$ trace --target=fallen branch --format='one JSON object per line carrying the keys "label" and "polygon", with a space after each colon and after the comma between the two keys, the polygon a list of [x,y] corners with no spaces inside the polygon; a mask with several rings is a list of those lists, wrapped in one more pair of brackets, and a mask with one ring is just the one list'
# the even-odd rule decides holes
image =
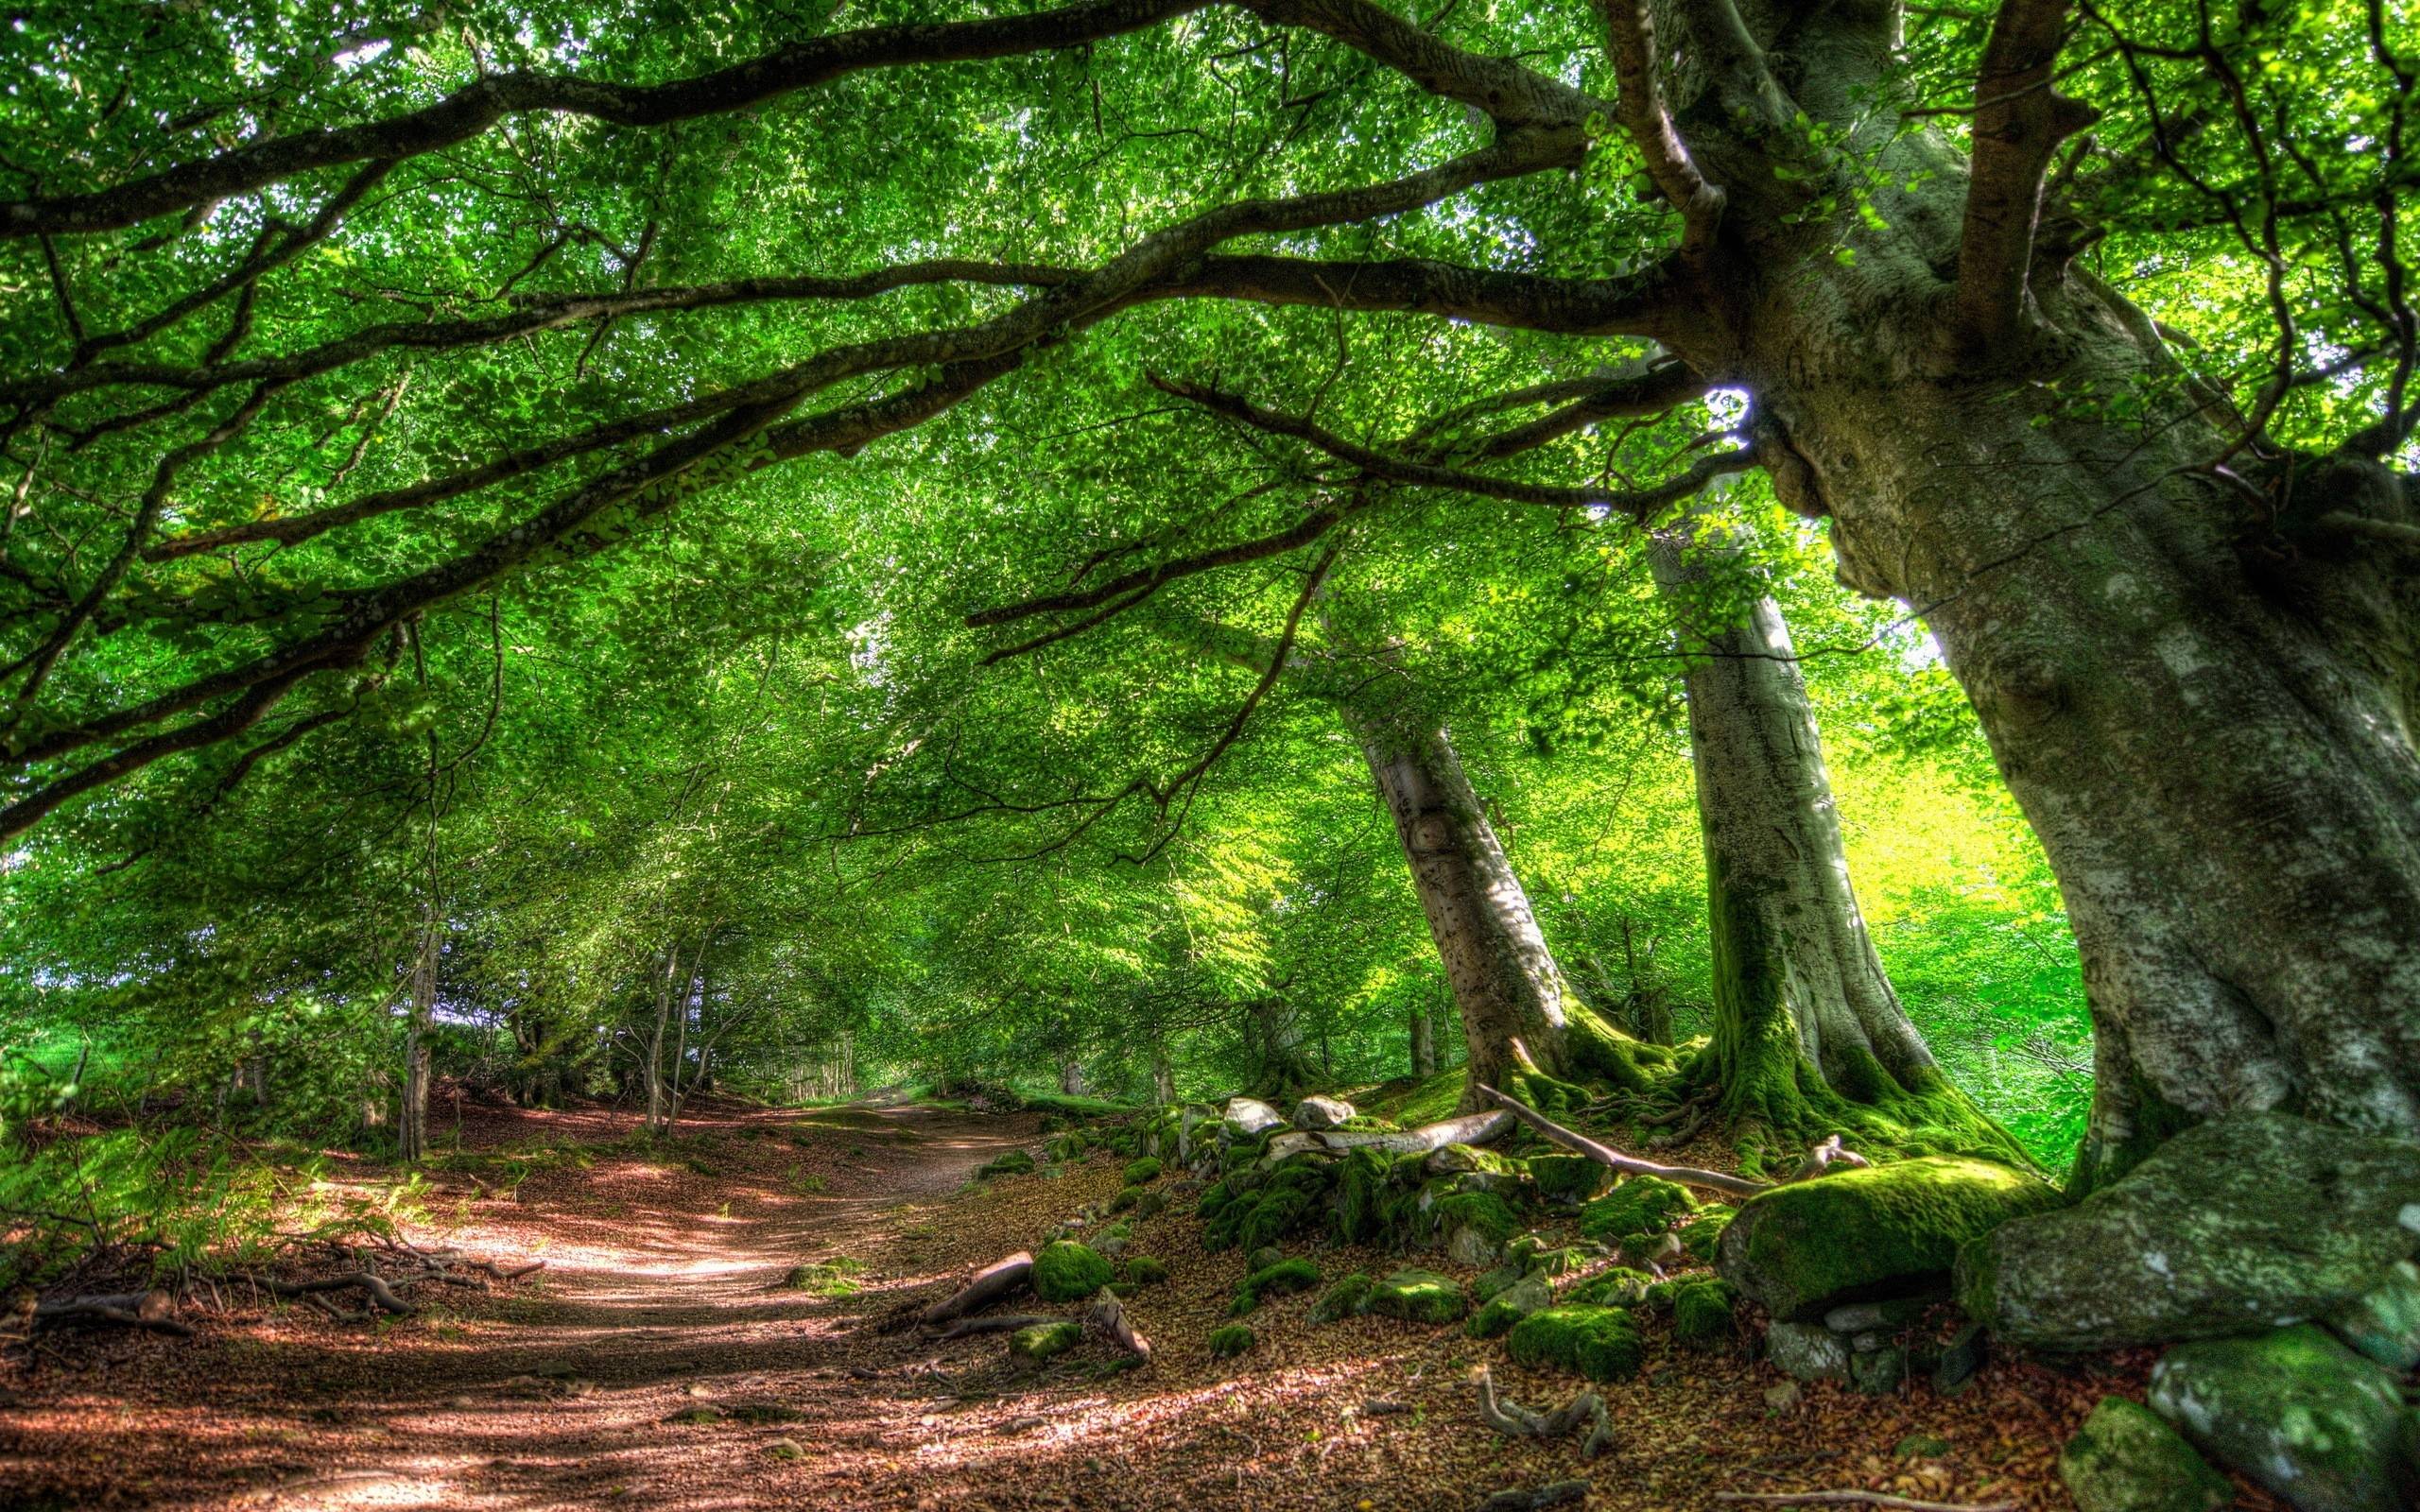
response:
{"label": "fallen branch", "polygon": [[1535,1488],[1500,1490],[1487,1497],[1480,1504],[1480,1512],[1534,1512],[1538,1509],[1584,1500],[1590,1488],[1590,1482],[1582,1479],[1558,1482]]}
{"label": "fallen branch", "polygon": [[1509,1131],[1513,1123],[1503,1111],[1465,1115],[1407,1131],[1338,1130],[1300,1131],[1271,1138],[1261,1163],[1268,1166],[1294,1155],[1315,1150],[1340,1155],[1357,1148],[1375,1148],[1393,1154],[1426,1153],[1455,1143],[1483,1144]]}
{"label": "fallen branch", "polygon": [[31,1315],[33,1329],[106,1325],[145,1329],[190,1338],[196,1331],[171,1315],[174,1300],[166,1291],[153,1290],[137,1294],[89,1295],[36,1305]]}
{"label": "fallen branch", "polygon": [[250,1278],[273,1294],[285,1297],[302,1297],[332,1291],[356,1289],[366,1293],[377,1309],[393,1315],[413,1315],[419,1309],[396,1295],[384,1279],[367,1270],[303,1282],[289,1282],[268,1277]]}
{"label": "fallen branch", "polygon": [[1088,1329],[1108,1338],[1119,1348],[1142,1362],[1148,1363],[1151,1355],[1151,1347],[1148,1339],[1135,1331],[1124,1314],[1121,1300],[1105,1285],[1096,1294],[1089,1306],[1086,1318]]}
{"label": "fallen branch", "polygon": [[1555,1143],[1624,1174],[1652,1176],[1741,1198],[1752,1197],[1771,1189],[1772,1184],[1724,1173],[1686,1167],[1668,1166],[1629,1156],[1569,1129],[1490,1086],[1479,1084],[1477,1090],[1514,1117]]}
{"label": "fallen branch", "polygon": [[1561,1408],[1543,1414],[1496,1396],[1491,1369],[1483,1366],[1475,1375],[1480,1418],[1489,1426],[1506,1435],[1551,1439],[1563,1437],[1585,1422],[1591,1427],[1581,1447],[1581,1457],[1590,1459],[1611,1447],[1612,1435],[1608,1413],[1600,1396],[1584,1390]]}
{"label": "fallen branch", "polygon": [[1841,1135],[1835,1133],[1815,1146],[1801,1165],[1787,1180],[1792,1182],[1807,1179],[1823,1174],[1835,1164],[1859,1168],[1870,1167],[1872,1162],[1864,1157],[1843,1147]]}
{"label": "fallen branch", "polygon": [[1018,1314],[980,1317],[963,1318],[934,1336],[934,1342],[945,1342],[960,1338],[1005,1332],[1014,1332],[1023,1328],[1058,1321],[1046,1315]]}
{"label": "fallen branch", "polygon": [[1836,1504],[1861,1504],[1894,1509],[1898,1512],[2016,1512],[2017,1503],[2010,1501],[1986,1503],[1954,1503],[1925,1501],[1860,1489],[1791,1492],[1714,1492],[1717,1503],[1793,1505]]}
{"label": "fallen branch", "polygon": [[925,1308],[918,1319],[927,1327],[946,1323],[1028,1286],[1033,1263],[1031,1254],[1020,1250],[977,1272],[959,1291]]}

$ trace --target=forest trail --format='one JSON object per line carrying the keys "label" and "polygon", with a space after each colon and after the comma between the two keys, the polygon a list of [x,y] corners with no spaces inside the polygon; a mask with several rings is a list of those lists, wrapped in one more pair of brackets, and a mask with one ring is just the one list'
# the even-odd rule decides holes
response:
{"label": "forest trail", "polygon": [[[1462,1509],[1495,1489],[1589,1476],[1591,1508],[1711,1508],[1715,1490],[1868,1486],[1948,1499],[2066,1506],[2048,1461],[2069,1423],[2117,1382],[2000,1369],[1961,1398],[1862,1399],[1818,1387],[1803,1409],[1778,1413],[1766,1397],[1779,1378],[1741,1359],[1668,1358],[1607,1395],[1620,1435],[1614,1454],[1585,1466],[1567,1448],[1503,1441],[1475,1422],[1466,1374],[1483,1358],[1516,1400],[1559,1402],[1578,1383],[1522,1371],[1461,1332],[1374,1320],[1313,1329],[1303,1296],[1265,1306],[1251,1319],[1262,1342],[1243,1360],[1211,1360],[1205,1344],[1244,1268],[1241,1256],[1201,1252],[1195,1221],[1173,1212],[1140,1226],[1134,1252],[1159,1255],[1175,1275],[1129,1304],[1158,1350],[1149,1370],[1115,1375],[1107,1346],[1091,1341],[1042,1376],[1015,1373],[997,1336],[938,1344],[876,1325],[1117,1189],[1120,1161],[1105,1157],[969,1187],[978,1165],[1038,1140],[1038,1117],[861,1106],[785,1112],[718,1110],[697,1117],[669,1146],[634,1146],[626,1115],[465,1109],[458,1157],[409,1237],[500,1259],[544,1258],[539,1277],[485,1290],[419,1287],[424,1314],[382,1329],[230,1298],[194,1342],[112,1334],[72,1341],[0,1391],[0,1504],[15,1507],[547,1509],[1219,1507]],[[526,1165],[513,1199],[478,1198],[465,1169],[491,1186]],[[837,1260],[823,1288],[788,1285],[793,1266]],[[366,1166],[329,1176],[336,1188],[390,1182],[393,1173]],[[1379,1256],[1320,1255],[1329,1274],[1386,1263]],[[1893,1452],[1918,1437],[1945,1447],[1927,1459]]]}

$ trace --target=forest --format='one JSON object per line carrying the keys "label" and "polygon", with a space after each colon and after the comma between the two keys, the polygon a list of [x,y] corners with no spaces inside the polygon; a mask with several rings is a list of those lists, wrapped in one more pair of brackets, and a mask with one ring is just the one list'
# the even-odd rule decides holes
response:
{"label": "forest", "polygon": [[2420,15],[2360,0],[29,0],[0,38],[0,1507],[1618,1509],[1865,1506],[1910,1512],[2410,1512],[2420,1507]]}

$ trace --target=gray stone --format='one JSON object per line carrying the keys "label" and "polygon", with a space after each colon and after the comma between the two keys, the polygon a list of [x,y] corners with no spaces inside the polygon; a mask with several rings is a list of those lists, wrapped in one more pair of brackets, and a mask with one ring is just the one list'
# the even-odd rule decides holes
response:
{"label": "gray stone", "polygon": [[1846,1335],[1852,1352],[1860,1354],[1878,1352],[1894,1347],[1896,1340],[1895,1334],[1880,1330]]}
{"label": "gray stone", "polygon": [[2081,1512],[2218,1512],[2234,1502],[2232,1486],[2166,1422],[2137,1402],[2116,1397],[2104,1399],[2065,1447],[2059,1460],[2060,1473]]}
{"label": "gray stone", "polygon": [[1458,1265],[1475,1268],[1494,1264],[1500,1256],[1500,1247],[1483,1232],[1469,1224],[1456,1225],[1446,1243],[1445,1252],[1448,1259]]}
{"label": "gray stone", "polygon": [[1920,1319],[1930,1304],[1928,1298],[1918,1297],[1849,1304],[1832,1309],[1824,1315],[1825,1327],[1835,1332],[1849,1335],[1905,1328]]}
{"label": "gray stone", "polygon": [[2402,1512],[2413,1485],[2403,1441],[2405,1412],[2394,1375],[2313,1325],[2302,1324],[2256,1337],[2188,1342],[2169,1351],[2153,1368],[2150,1405],[2210,1458],[2247,1476],[2303,1512]]}
{"label": "gray stone", "polygon": [[1987,1354],[1986,1333],[1979,1324],[1965,1324],[1944,1347],[1931,1373],[1934,1390],[1945,1396],[1955,1396],[1966,1388],[1981,1368]]}
{"label": "gray stone", "polygon": [[1325,1130],[1339,1127],[1356,1116],[1357,1110],[1352,1104],[1339,1099],[1315,1095],[1304,1099],[1295,1106],[1291,1122],[1295,1128],[1305,1130]]}
{"label": "gray stone", "polygon": [[2420,1248],[2420,1145],[2370,1137],[2277,1112],[2214,1119],[2170,1140],[2132,1173],[2066,1211],[2008,1222],[1960,1254],[1958,1294],[1968,1312],[2011,1342],[2053,1350],[2087,1350],[2251,1333],[2329,1314],[2379,1286],[2393,1266]]}
{"label": "gray stone", "polygon": [[1894,1391],[1903,1382],[1907,1373],[1907,1360],[1904,1352],[1894,1349],[1869,1353],[1852,1353],[1850,1360],[1850,1380],[1855,1388],[1862,1394],[1879,1396]]}
{"label": "gray stone", "polygon": [[1286,1259],[1284,1251],[1274,1245],[1262,1246],[1251,1252],[1247,1259],[1247,1273],[1256,1273],[1280,1263]]}
{"label": "gray stone", "polygon": [[1766,1335],[1767,1357],[1783,1373],[1801,1381],[1847,1380],[1850,1368],[1850,1351],[1841,1340],[1819,1326],[1777,1320],[1769,1326]]}
{"label": "gray stone", "polygon": [[2360,1352],[2396,1372],[2408,1372],[2420,1366],[2420,1267],[2407,1261],[2392,1268],[2385,1282],[2324,1320],[2327,1329]]}
{"label": "gray stone", "polygon": [[1267,1103],[1250,1097],[1235,1097],[1227,1103],[1223,1115],[1224,1126],[1232,1137],[1243,1140],[1253,1139],[1270,1129],[1284,1126],[1288,1121]]}

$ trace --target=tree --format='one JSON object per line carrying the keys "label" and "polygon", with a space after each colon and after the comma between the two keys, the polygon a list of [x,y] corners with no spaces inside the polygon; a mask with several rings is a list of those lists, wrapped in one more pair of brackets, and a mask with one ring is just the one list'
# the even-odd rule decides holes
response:
{"label": "tree", "polygon": [[[766,19],[701,38],[617,32],[579,8],[479,10],[459,32],[401,32],[336,58],[270,5],[239,48],[196,13],[104,9],[31,17],[15,41],[48,65],[9,100],[8,351],[0,438],[20,478],[0,563],[0,671],[10,682],[3,836],[167,758],[200,751],[207,780],[358,702],[405,622],[518,576],[593,558],[648,522],[715,508],[752,472],[803,456],[842,457],[975,403],[952,444],[981,446],[980,395],[1005,379],[1036,392],[1122,373],[1092,406],[1134,418],[1123,384],[1156,364],[1166,399],[1258,435],[1271,487],[1114,546],[1103,579],[1056,595],[1047,630],[1125,610],[1192,576],[1308,551],[1347,520],[1434,530],[1425,495],[1650,522],[1711,477],[1754,466],[1830,534],[1845,580],[1925,616],[2058,869],[2088,966],[2100,1070],[2084,1183],[2115,1176],[2187,1120],[2281,1103],[2357,1128],[2420,1133],[2420,775],[2412,745],[2419,509],[2405,473],[2420,335],[2396,235],[2414,186],[2403,144],[2414,38],[2389,8],[2100,9],[2004,0],[1988,13],[1625,0],[1412,23],[1364,0],[1089,0],[1048,11],[789,37]],[[1328,360],[1347,321],[1371,329],[1458,319],[1518,332],[1548,376],[1505,387],[1494,410],[1571,439],[1495,467],[1484,440],[1436,462],[1325,423]],[[1744,442],[1634,487],[1600,483],[1579,440],[1597,421],[1723,385],[1748,396]],[[1680,360],[1651,379],[1571,373],[1558,341],[1655,340]],[[1201,305],[1262,306],[1288,362],[1211,373],[1193,365],[1252,325]],[[1138,779],[1117,798],[1169,809],[1167,785]],[[820,214],[839,183],[851,198],[845,238]]]}

